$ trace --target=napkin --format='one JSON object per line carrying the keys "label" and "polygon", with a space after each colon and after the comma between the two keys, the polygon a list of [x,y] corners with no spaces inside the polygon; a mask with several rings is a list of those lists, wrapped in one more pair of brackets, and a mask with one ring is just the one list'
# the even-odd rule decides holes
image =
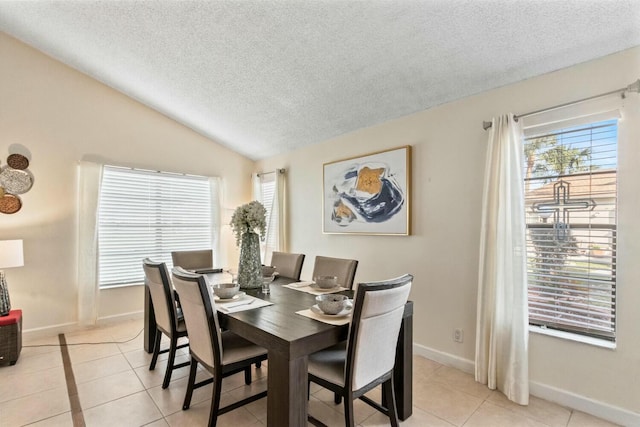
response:
{"label": "napkin", "polygon": [[242,311],[254,309],[271,305],[273,304],[272,302],[263,300],[258,298],[251,297],[247,297],[237,302],[229,303],[220,303],[216,304],[216,309],[225,313],[234,313]]}

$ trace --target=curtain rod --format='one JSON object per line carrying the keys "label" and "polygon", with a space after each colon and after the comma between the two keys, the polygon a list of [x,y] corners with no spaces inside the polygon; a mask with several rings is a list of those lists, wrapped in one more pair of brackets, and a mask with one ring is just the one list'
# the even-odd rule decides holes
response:
{"label": "curtain rod", "polygon": [[[622,98],[625,98],[625,92],[635,92],[640,93],[640,79],[639,79],[627,86],[616,90],[596,95],[578,100],[534,111],[519,115],[514,116],[514,120],[518,122],[518,119],[530,116],[544,112],[551,111],[572,105],[603,97],[614,94],[619,93]],[[483,121],[483,129],[486,130],[492,127],[492,121]]]}
{"label": "curtain rod", "polygon": [[265,172],[260,172],[255,175],[260,176],[264,175],[278,172],[279,173],[283,174],[287,171],[286,170],[285,168],[281,168],[273,171]]}

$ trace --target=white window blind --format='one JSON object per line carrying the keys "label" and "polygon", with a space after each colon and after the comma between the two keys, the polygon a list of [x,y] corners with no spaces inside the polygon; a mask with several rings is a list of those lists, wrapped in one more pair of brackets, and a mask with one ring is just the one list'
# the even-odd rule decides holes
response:
{"label": "white window blind", "polygon": [[105,166],[100,193],[98,226],[99,252],[99,283],[101,287],[144,282],[142,260],[147,257],[157,261],[166,262],[171,269],[171,251],[180,250],[208,249],[212,247],[212,201],[209,179],[205,177]]}
{"label": "white window blind", "polygon": [[277,205],[275,202],[276,180],[276,173],[266,173],[260,175],[260,190],[261,202],[265,207],[267,214],[266,222],[267,224],[267,231],[265,241],[261,242],[263,255],[263,262],[266,262],[266,259],[270,259],[273,251],[277,244],[278,226],[278,216]]}
{"label": "white window blind", "polygon": [[589,122],[583,118],[579,121],[567,122],[525,132],[525,163],[524,168],[527,229],[529,324],[615,341],[616,327],[617,153],[617,119]]}

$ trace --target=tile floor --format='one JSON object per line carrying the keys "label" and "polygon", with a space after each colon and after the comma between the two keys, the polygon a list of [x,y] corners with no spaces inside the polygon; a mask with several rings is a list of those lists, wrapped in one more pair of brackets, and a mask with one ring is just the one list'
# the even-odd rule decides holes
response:
{"label": "tile floor", "polygon": [[[142,319],[66,335],[67,344],[112,341],[123,343],[69,346],[69,353],[86,426],[205,426],[208,420],[211,386],[201,388],[194,393],[191,409],[181,411],[189,368],[174,370],[170,387],[164,391],[161,387],[167,356],[162,354],[154,372],[148,370],[150,355],[143,351],[142,336],[125,343],[142,330]],[[519,406],[474,381],[471,375],[416,355],[414,359],[414,414],[400,425],[415,427],[449,427],[453,426],[476,427],[524,426],[531,427],[604,427],[612,424],[579,412],[533,397],[528,407]],[[25,340],[20,359],[16,366],[0,366],[0,427],[28,426],[73,426],[60,348],[56,347],[25,347],[29,345],[58,344],[56,336],[47,339]],[[332,393],[312,384],[309,412],[328,426],[343,426],[342,405],[334,405]],[[217,420],[220,427],[266,426],[266,398],[223,415]],[[242,373],[223,380],[222,405],[266,387],[267,365],[254,370],[254,382],[245,387]],[[359,427],[387,426],[389,420],[361,401],[357,401],[355,407],[356,422]],[[188,360],[188,352],[180,350],[178,360]],[[370,394],[379,396],[379,389]],[[203,371],[199,375],[209,375]]]}

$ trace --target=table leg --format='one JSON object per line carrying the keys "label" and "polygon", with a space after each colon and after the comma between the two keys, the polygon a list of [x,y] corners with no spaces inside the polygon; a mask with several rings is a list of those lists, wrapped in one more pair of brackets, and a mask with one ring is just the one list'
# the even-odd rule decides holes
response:
{"label": "table leg", "polygon": [[148,353],[152,353],[154,348],[155,337],[157,328],[156,326],[155,315],[151,298],[150,292],[148,287],[145,283],[144,300],[144,350]]}
{"label": "table leg", "polygon": [[268,357],[268,403],[267,426],[272,427],[298,427],[307,425],[307,368],[308,360],[306,356],[295,359],[289,360],[281,354],[269,350]]}
{"label": "table leg", "polygon": [[397,410],[399,419],[405,421],[412,413],[412,329],[413,331],[412,322],[413,318],[412,313],[402,319],[403,320],[397,345],[396,358],[394,370],[394,385],[396,397]]}

